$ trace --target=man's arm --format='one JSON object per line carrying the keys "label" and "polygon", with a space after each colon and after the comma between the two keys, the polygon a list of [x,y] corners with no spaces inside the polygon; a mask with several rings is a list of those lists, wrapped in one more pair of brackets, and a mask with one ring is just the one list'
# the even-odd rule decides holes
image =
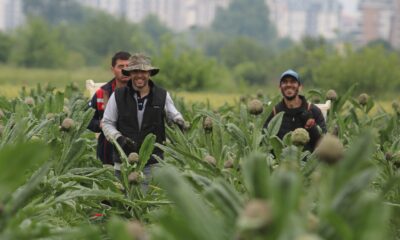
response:
{"label": "man's arm", "polygon": [[106,106],[102,121],[102,129],[105,135],[108,140],[115,139],[115,140],[122,135],[116,128],[116,126],[118,118],[118,109],[117,107],[114,93],[113,93],[108,101],[107,106]]}
{"label": "man's arm", "polygon": [[177,110],[171,97],[169,93],[167,92],[165,104],[165,110],[166,116],[168,120],[174,122],[182,131],[186,130],[190,128],[190,124],[186,122],[185,121],[181,113]]}
{"label": "man's arm", "polygon": [[169,93],[167,91],[165,106],[165,110],[167,118],[172,121],[175,122],[179,119],[184,120],[182,114],[177,110],[171,97]]}
{"label": "man's arm", "polygon": [[88,126],[88,129],[92,131],[97,133],[101,132],[100,121],[101,121],[100,116],[99,110],[97,108],[97,97],[95,93],[89,103],[89,107],[95,109],[95,112],[93,117],[90,122]]}
{"label": "man's arm", "polygon": [[[308,125],[310,119],[307,120],[306,127],[305,127],[309,133],[310,137],[310,141],[313,146],[315,145],[318,140],[321,136],[323,134],[327,132],[325,121],[321,111],[317,106],[313,105],[312,104],[311,111],[311,120],[315,122],[310,126]],[[321,132],[319,131],[319,127],[323,131]]]}

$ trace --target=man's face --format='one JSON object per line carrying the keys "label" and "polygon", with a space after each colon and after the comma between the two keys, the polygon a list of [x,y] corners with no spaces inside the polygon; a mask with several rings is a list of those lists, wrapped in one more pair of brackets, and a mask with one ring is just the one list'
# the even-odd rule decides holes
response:
{"label": "man's face", "polygon": [[141,89],[147,86],[148,85],[148,81],[150,78],[150,73],[149,71],[137,70],[133,70],[135,71],[131,71],[131,77],[134,88],[135,86],[137,89]]}
{"label": "man's face", "polygon": [[122,74],[122,69],[128,66],[129,60],[127,60],[117,59],[115,66],[111,68],[112,71],[116,80],[117,81],[121,83],[122,83],[126,84],[130,79],[130,77]]}
{"label": "man's face", "polygon": [[285,77],[281,80],[280,85],[281,92],[284,98],[285,98],[288,100],[293,100],[299,93],[300,88],[301,90],[301,86],[300,84],[295,78],[288,76],[286,77]]}

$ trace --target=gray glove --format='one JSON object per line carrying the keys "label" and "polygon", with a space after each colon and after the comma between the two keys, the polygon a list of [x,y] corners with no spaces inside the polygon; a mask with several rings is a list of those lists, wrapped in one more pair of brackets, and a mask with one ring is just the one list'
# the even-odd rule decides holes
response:
{"label": "gray glove", "polygon": [[185,131],[189,129],[190,128],[190,124],[189,123],[184,121],[183,119],[179,118],[174,121],[177,126],[178,126],[181,131]]}

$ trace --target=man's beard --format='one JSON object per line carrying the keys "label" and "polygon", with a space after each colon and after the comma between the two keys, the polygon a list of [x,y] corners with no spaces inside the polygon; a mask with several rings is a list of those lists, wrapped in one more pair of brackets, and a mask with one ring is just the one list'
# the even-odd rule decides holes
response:
{"label": "man's beard", "polygon": [[285,96],[284,94],[284,98],[290,101],[296,98],[297,95],[289,96]]}
{"label": "man's beard", "polygon": [[291,96],[289,96],[285,95],[284,90],[281,90],[281,92],[283,96],[285,99],[290,101],[294,99],[295,99],[299,92],[299,91],[300,90],[296,89],[293,91],[296,93]]}

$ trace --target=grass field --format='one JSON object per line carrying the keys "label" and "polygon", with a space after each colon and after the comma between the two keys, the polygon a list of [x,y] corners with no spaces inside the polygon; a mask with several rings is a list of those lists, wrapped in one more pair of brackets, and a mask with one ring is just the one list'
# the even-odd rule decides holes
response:
{"label": "grass field", "polygon": [[[96,82],[105,82],[112,78],[111,72],[105,69],[99,68],[84,68],[77,70],[63,70],[35,69],[19,68],[7,66],[0,66],[0,95],[10,98],[17,97],[23,86],[27,89],[33,88],[40,84],[43,86],[49,84],[61,90],[69,83],[75,82],[82,91],[85,91],[85,81],[88,79],[92,79]],[[177,92],[171,91],[173,96],[185,98],[183,99],[189,103],[200,102],[205,102],[209,101],[211,106],[216,107],[223,105],[225,103],[232,104],[239,99],[241,94],[237,93],[224,93],[198,92],[194,93],[184,92]]]}
{"label": "grass field", "polygon": [[[86,67],[78,70],[58,69],[53,70],[49,69],[34,69],[20,68],[0,65],[0,95],[8,98],[12,98],[18,96],[21,89],[24,85],[28,89],[35,87],[39,84],[43,86],[50,84],[58,89],[63,90],[66,85],[73,82],[83,91],[85,91],[87,96],[89,97],[88,93],[85,89],[85,81],[88,79],[92,79],[96,82],[105,82],[112,78],[111,71],[101,67],[91,68]],[[237,93],[206,92],[176,92],[172,90],[171,93],[174,97],[182,98],[189,104],[197,102],[208,103],[213,107],[218,107],[224,105],[225,103],[232,104],[239,101],[240,97],[244,95],[250,95],[255,96],[257,91],[258,92],[265,90],[266,92],[279,94],[277,88],[254,89],[249,87],[249,89],[241,89],[242,93],[238,92]],[[376,104],[388,111],[391,111],[391,100],[385,99],[378,99]]]}

